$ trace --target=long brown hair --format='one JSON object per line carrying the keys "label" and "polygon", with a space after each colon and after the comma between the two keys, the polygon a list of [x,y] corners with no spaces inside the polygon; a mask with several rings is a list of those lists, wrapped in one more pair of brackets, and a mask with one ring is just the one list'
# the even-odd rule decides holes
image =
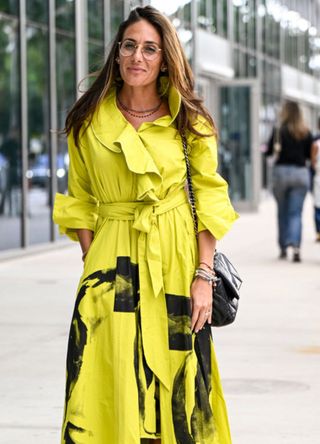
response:
{"label": "long brown hair", "polygon": [[[177,128],[179,132],[189,131],[197,135],[216,135],[217,131],[214,122],[206,109],[203,105],[203,101],[194,93],[194,80],[192,72],[183,50],[175,29],[169,19],[156,9],[150,6],[134,8],[129,15],[128,19],[122,22],[113,41],[106,61],[101,70],[89,75],[97,78],[91,86],[75,103],[67,116],[64,130],[68,135],[72,130],[76,145],[79,146],[79,135],[81,128],[85,125],[84,131],[89,126],[94,112],[113,86],[121,88],[123,82],[120,76],[119,66],[116,60],[118,53],[118,44],[122,39],[126,29],[131,25],[141,20],[146,20],[158,31],[161,38],[165,63],[167,67],[166,75],[168,76],[169,84],[177,89],[181,96],[181,106],[176,119]],[[195,128],[196,120],[199,115],[203,116],[208,123],[210,133],[202,134]]]}
{"label": "long brown hair", "polygon": [[286,101],[283,106],[281,113],[281,126],[285,126],[293,137],[298,140],[303,139],[308,134],[309,130],[305,124],[303,118],[300,108],[297,102],[291,101]]}

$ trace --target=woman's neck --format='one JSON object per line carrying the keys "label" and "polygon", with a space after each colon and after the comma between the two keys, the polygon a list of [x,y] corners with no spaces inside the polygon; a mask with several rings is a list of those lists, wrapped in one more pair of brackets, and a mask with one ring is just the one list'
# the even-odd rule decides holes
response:
{"label": "woman's neck", "polygon": [[152,84],[152,86],[132,87],[128,85],[124,85],[121,89],[118,94],[119,100],[129,108],[138,110],[142,110],[148,109],[154,107],[159,103],[160,99],[159,95],[156,89]]}

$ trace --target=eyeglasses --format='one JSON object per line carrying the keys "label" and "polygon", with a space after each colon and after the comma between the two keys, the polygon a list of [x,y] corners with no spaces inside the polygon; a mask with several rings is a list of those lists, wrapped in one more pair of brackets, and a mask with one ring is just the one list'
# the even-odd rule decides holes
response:
{"label": "eyeglasses", "polygon": [[125,40],[122,42],[118,42],[119,47],[119,51],[122,56],[126,57],[134,55],[137,49],[141,46],[141,52],[143,56],[146,60],[155,60],[162,49],[157,46],[159,45],[153,44],[136,45],[133,41],[129,40]]}

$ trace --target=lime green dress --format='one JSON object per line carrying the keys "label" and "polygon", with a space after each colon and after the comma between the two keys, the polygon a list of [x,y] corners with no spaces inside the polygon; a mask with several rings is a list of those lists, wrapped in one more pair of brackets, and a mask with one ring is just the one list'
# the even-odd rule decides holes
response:
{"label": "lime green dress", "polygon": [[[139,444],[145,439],[161,438],[163,444],[230,444],[231,440],[225,404],[209,324],[197,334],[191,332],[190,288],[197,263],[197,247],[190,208],[185,193],[186,168],[181,140],[174,123],[180,106],[180,94],[172,87],[167,90],[170,114],[149,123],[143,123],[137,131],[126,120],[117,107],[113,89],[97,110],[89,127],[81,136],[80,148],[75,147],[72,135],[69,136],[69,195],[56,194],[53,219],[60,227],[60,231],[77,242],[76,228],[85,228],[94,231],[94,238],[86,258],[76,297],[68,344],[65,408],[61,443],[68,444]],[[189,133],[188,142],[200,230],[208,229],[218,240],[227,232],[237,216],[229,201],[226,182],[216,173],[217,161],[215,137],[198,137]],[[199,119],[198,129],[205,131],[205,123]]]}

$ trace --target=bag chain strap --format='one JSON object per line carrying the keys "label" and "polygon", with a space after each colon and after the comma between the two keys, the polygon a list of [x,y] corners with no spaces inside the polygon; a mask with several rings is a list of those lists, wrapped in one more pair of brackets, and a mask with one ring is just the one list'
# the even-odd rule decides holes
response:
{"label": "bag chain strap", "polygon": [[187,148],[187,142],[186,137],[183,133],[181,136],[185,160],[186,164],[187,176],[187,180],[189,199],[190,204],[192,213],[194,228],[196,237],[198,237],[198,224],[196,211],[195,196],[192,183],[191,174],[191,170],[189,158]]}

